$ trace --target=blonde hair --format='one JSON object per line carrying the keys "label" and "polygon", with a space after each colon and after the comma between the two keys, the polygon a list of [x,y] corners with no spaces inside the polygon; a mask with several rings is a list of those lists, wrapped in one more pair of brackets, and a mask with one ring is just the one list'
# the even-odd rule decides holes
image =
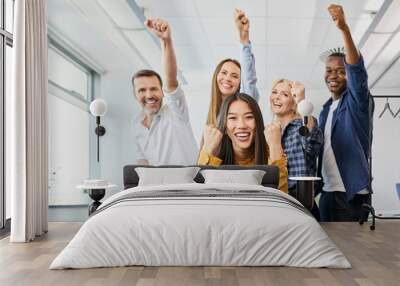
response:
{"label": "blonde hair", "polygon": [[[289,79],[281,78],[273,81],[272,86],[271,92],[278,84],[282,83],[288,85],[290,88],[291,90],[293,81],[287,80]],[[290,94],[293,101],[293,112],[297,115],[301,115],[298,113],[297,104],[297,103],[294,96],[293,95],[291,91],[290,90]]]}

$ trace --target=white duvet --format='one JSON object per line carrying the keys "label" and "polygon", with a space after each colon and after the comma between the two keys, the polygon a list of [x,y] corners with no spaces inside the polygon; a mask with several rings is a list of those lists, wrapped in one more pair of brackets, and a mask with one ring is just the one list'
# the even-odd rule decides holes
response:
{"label": "white duvet", "polygon": [[109,198],[100,206],[105,208],[87,220],[72,240],[50,265],[50,269],[106,267],[135,265],[156,266],[278,266],[351,268],[350,264],[313,217],[291,205],[257,198],[239,198],[231,197],[221,198],[209,197],[155,198],[124,201],[104,207],[121,197],[133,192],[180,190],[202,190],[212,188],[220,190],[261,190],[297,202],[289,196],[277,190],[260,186],[225,184],[182,184],[176,185],[137,187],[120,192]]}

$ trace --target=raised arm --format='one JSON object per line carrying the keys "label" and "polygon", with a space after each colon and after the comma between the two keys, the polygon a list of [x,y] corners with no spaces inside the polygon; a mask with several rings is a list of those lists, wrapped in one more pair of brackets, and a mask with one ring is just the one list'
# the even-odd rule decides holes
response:
{"label": "raised arm", "polygon": [[171,34],[171,28],[168,22],[164,20],[160,19],[147,19],[145,22],[146,27],[152,32],[160,39],[162,50],[162,62],[163,70],[166,82],[165,88],[167,92],[171,92],[175,90],[178,86],[177,73],[177,63],[174,49]]}
{"label": "raised arm", "polygon": [[257,102],[259,98],[259,93],[256,85],[257,81],[255,65],[255,59],[251,49],[251,44],[249,38],[249,32],[250,24],[248,19],[244,12],[238,9],[235,9],[234,18],[235,24],[238,31],[241,45],[240,59],[241,67],[241,91],[253,97]]}
{"label": "raised arm", "polygon": [[287,162],[287,158],[283,150],[281,142],[281,127],[278,123],[274,122],[265,126],[264,135],[269,149],[269,153],[268,164],[277,166],[279,169],[279,184],[278,189],[288,194],[288,177]]}
{"label": "raised arm", "polygon": [[368,96],[368,75],[362,58],[354,42],[349,28],[346,22],[344,12],[342,6],[338,5],[329,5],[328,10],[333,20],[340,31],[341,31],[344,43],[345,51],[345,65],[347,82],[347,86],[350,91],[351,97],[353,104],[351,105],[361,111],[361,114],[366,115],[368,112],[369,97]]}
{"label": "raised arm", "polygon": [[327,8],[333,20],[340,31],[341,31],[344,43],[344,47],[346,52],[346,63],[353,65],[357,64],[359,60],[360,55],[354,42],[348,25],[346,22],[343,7],[339,5],[332,4]]}

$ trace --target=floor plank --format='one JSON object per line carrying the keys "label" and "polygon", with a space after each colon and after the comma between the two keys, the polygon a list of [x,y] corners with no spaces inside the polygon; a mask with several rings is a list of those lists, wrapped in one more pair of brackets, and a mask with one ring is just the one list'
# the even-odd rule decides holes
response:
{"label": "floor plank", "polygon": [[398,286],[400,267],[400,222],[394,221],[379,221],[375,231],[370,231],[367,225],[360,226],[356,223],[326,223],[321,225],[332,239],[344,253],[352,264],[353,269],[314,269],[278,267],[126,267],[74,270],[64,270],[50,271],[48,267],[57,254],[64,248],[81,226],[81,223],[49,223],[49,233],[31,243],[26,244],[10,243],[8,238],[0,240],[0,285],[4,286],[31,285],[64,285],[68,286],[77,285],[125,285],[148,286],[178,286],[182,285],[211,286],[221,285],[238,286],[291,285],[318,286],[322,285],[371,286]]}

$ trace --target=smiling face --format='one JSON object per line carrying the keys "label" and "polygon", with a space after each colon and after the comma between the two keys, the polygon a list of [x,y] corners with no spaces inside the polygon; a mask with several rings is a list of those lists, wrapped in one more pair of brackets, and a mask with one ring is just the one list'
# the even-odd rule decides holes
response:
{"label": "smiling face", "polygon": [[229,96],[234,94],[235,93],[239,90],[240,82],[240,68],[234,63],[230,61],[228,61],[223,64],[220,70],[217,75],[217,84],[220,91],[223,97]]}
{"label": "smiling face", "polygon": [[141,76],[143,77],[138,77],[134,79],[135,94],[137,99],[144,109],[147,114],[154,114],[158,112],[162,105],[162,99],[164,95],[163,94],[160,82],[156,76]]}
{"label": "smiling face", "polygon": [[251,109],[247,103],[241,100],[235,100],[230,106],[228,112],[226,125],[227,135],[231,139],[232,143],[233,150],[246,150],[250,148],[254,143],[256,128],[256,122],[255,117]]}
{"label": "smiling face", "polygon": [[347,82],[346,73],[344,63],[344,58],[337,56],[330,56],[326,61],[325,82],[330,92],[336,96],[340,96],[346,88]]}
{"label": "smiling face", "polygon": [[293,96],[292,96],[290,83],[285,80],[276,84],[273,88],[271,93],[270,100],[271,111],[276,115],[283,116],[295,112],[295,101]]}

